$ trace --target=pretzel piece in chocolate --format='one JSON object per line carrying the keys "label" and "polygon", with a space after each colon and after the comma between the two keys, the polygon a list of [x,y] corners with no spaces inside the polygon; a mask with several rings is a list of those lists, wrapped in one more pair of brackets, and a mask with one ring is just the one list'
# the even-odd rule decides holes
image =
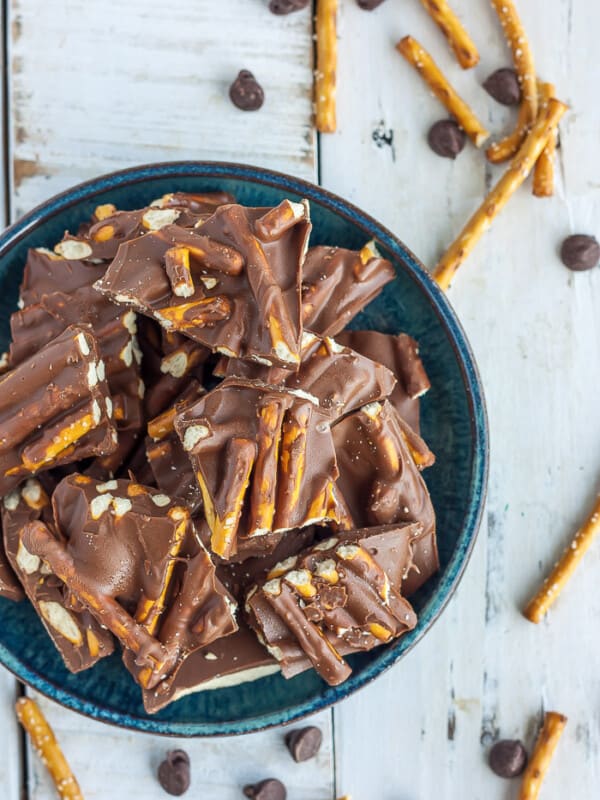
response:
{"label": "pretzel piece in chocolate", "polygon": [[19,488],[14,490],[2,499],[2,519],[5,550],[12,566],[54,644],[60,653],[68,669],[75,673],[89,668],[102,658],[113,653],[114,644],[111,634],[84,608],[72,608],[64,585],[58,580],[40,557],[28,551],[22,539],[24,529],[28,524],[41,519],[50,525],[52,520],[50,501],[38,480],[30,479]]}
{"label": "pretzel piece in chocolate", "polygon": [[[293,209],[292,225],[273,222],[275,210],[283,220],[289,209],[283,203],[277,209],[247,208],[236,205],[223,206],[197,228],[192,230],[170,225],[123,244],[103,278],[95,286],[118,303],[125,303],[154,318],[168,331],[179,331],[212,349],[234,357],[248,358],[283,366],[296,366],[299,361],[300,336],[302,327],[300,308],[300,273],[310,227],[307,204],[288,203]],[[167,272],[167,252],[173,253],[174,247],[181,256],[182,249],[188,250],[189,272],[186,285],[187,296],[177,295]],[[265,242],[265,218],[270,228],[279,226],[280,234],[275,239],[269,234]],[[140,265],[143,265],[144,280],[140,282]]]}
{"label": "pretzel piece in chocolate", "polygon": [[[349,653],[367,650],[398,637],[415,626],[416,618],[411,606],[392,585],[385,571],[361,543],[343,538],[324,541],[295,557],[274,567],[265,581],[250,588],[247,599],[250,621],[281,665],[284,674],[297,670],[298,662],[308,658],[319,674],[331,685],[338,685],[352,672],[342,656]],[[280,636],[285,628],[287,641]]]}
{"label": "pretzel piece in chocolate", "polygon": [[369,303],[380,293],[383,287],[396,276],[391,263],[380,255],[374,243],[369,241],[359,252],[337,247],[318,246],[308,249],[302,272],[302,303],[304,328],[323,336],[335,336]]}
{"label": "pretzel piece in chocolate", "polygon": [[111,418],[111,402],[106,381],[104,364],[99,356],[96,341],[87,328],[71,326],[36,354],[0,379],[0,491],[5,493],[18,484],[21,479],[42,470],[91,456],[110,453],[116,446],[116,431]]}
{"label": "pretzel piece in chocolate", "polygon": [[417,434],[420,429],[420,406],[419,399],[430,389],[430,382],[420,357],[418,344],[414,339],[406,334],[393,335],[367,330],[359,331],[343,331],[336,337],[339,343],[387,367],[398,380],[388,398],[400,415]]}

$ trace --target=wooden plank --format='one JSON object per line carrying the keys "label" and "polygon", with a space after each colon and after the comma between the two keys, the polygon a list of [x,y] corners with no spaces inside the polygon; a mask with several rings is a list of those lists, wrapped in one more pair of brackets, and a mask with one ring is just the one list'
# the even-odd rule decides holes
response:
{"label": "wooden plank", "polygon": [[[12,29],[11,56],[13,191],[15,217],[55,192],[86,178],[135,163],[192,158],[248,162],[277,168],[312,180],[315,176],[315,144],[311,122],[312,56],[312,27],[309,12],[278,18],[269,14],[262,0],[231,0],[227,4],[201,3],[160,6],[138,0],[124,4],[113,0],[100,4],[53,0],[41,6],[34,0],[14,0],[11,10]],[[154,775],[166,749],[183,745],[193,759],[193,792],[217,800],[240,798],[243,784],[269,776],[279,777],[288,785],[290,800],[320,800],[333,794],[331,713],[326,712],[315,719],[324,732],[324,746],[318,758],[309,765],[296,765],[285,751],[281,730],[237,739],[183,742],[133,734],[87,720],[38,697],[80,781],[85,797],[103,800],[131,796],[161,799],[165,796]],[[252,70],[265,88],[266,101],[262,111],[247,115],[230,105],[226,89],[241,67]],[[31,800],[49,800],[55,795],[45,770],[30,752],[28,773]]]}
{"label": "wooden plank", "polygon": [[[15,214],[19,214],[59,190],[97,174],[135,164],[178,159],[230,160],[274,167],[307,178],[314,177],[315,153],[312,125],[311,20],[308,11],[281,18],[270,14],[262,0],[230,0],[226,3],[151,3],[141,0],[103,2],[14,0],[10,12],[12,28],[11,66]],[[228,99],[228,86],[242,67],[251,70],[264,87],[266,99],[261,112],[245,113],[235,108]]]}
{"label": "wooden plank", "polygon": [[[555,255],[560,239],[572,232],[598,232],[600,168],[596,155],[599,111],[591,100],[590,55],[600,10],[565,1],[550,3],[519,3],[542,76],[555,82],[559,93],[574,109],[561,128],[561,179],[554,199],[538,201],[524,188],[511,202],[459,275],[450,294],[475,351],[486,389],[492,440],[492,463],[487,519],[465,578],[453,602],[434,629],[405,661],[335,711],[337,790],[358,797],[455,797],[492,800],[514,796],[514,788],[495,778],[484,762],[493,736],[522,737],[530,744],[541,708],[556,708],[571,718],[543,790],[544,798],[595,798],[598,784],[597,675],[600,653],[596,631],[600,600],[596,589],[600,549],[594,546],[573,584],[544,624],[536,628],[519,616],[520,607],[556,557],[599,485],[600,424],[595,389],[600,383],[598,306],[600,302],[600,271],[577,275],[565,271]],[[339,132],[321,139],[321,175],[325,186],[350,198],[390,226],[430,267],[478,203],[501,168],[489,168],[470,144],[454,163],[431,154],[423,137],[432,122],[447,115],[393,48],[394,41],[409,33],[421,40],[492,131],[501,131],[512,114],[494,103],[478,85],[495,68],[510,64],[497,22],[488,4],[456,0],[452,2],[479,46],[482,64],[471,72],[461,72],[419,3],[386,3],[369,16],[350,3],[343,4],[340,15]]]}
{"label": "wooden plank", "polygon": [[[284,731],[280,729],[237,738],[220,738],[209,740],[178,740],[117,731],[109,726],[96,723],[60,709],[46,698],[35,695],[45,714],[52,720],[55,732],[77,777],[86,800],[112,800],[129,797],[142,797],[146,800],[164,800],[165,794],[156,778],[158,766],[169,749],[184,748],[190,757],[192,770],[191,797],[205,797],[215,800],[239,800],[242,796],[241,788],[245,785],[269,777],[277,777],[287,786],[289,800],[320,800],[331,797],[333,793],[331,714],[327,711],[310,720],[323,730],[324,744],[316,759],[308,763],[295,764],[284,745]],[[51,783],[45,771],[34,756],[30,763],[30,800],[51,800],[54,796]]]}

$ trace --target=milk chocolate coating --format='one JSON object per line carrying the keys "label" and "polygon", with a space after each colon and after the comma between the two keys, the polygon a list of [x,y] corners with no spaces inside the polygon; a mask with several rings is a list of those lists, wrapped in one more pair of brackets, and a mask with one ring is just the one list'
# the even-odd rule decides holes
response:
{"label": "milk chocolate coating", "polygon": [[[255,232],[256,224],[272,210],[229,205],[218,208],[211,217],[194,230],[171,225],[122,245],[104,277],[94,285],[118,303],[125,303],[156,319],[169,331],[177,330],[215,351],[220,350],[231,356],[267,360],[285,367],[298,364],[301,331],[300,296],[300,268],[310,228],[305,209],[275,241],[261,241]],[[174,293],[165,266],[166,253],[188,251],[194,292],[181,297]]]}
{"label": "milk chocolate coating", "polygon": [[507,106],[518,105],[521,101],[521,88],[517,74],[513,68],[500,68],[494,72],[484,81],[483,86],[488,93],[498,102]]}
{"label": "milk chocolate coating", "polygon": [[0,597],[4,597],[15,602],[21,601],[25,596],[22,586],[12,567],[7,553],[5,547],[4,541],[2,536],[0,536]]}
{"label": "milk chocolate coating", "polygon": [[[310,401],[289,391],[242,379],[228,378],[214,390],[176,416],[175,427],[189,456],[202,490],[205,511],[212,534],[212,548],[225,559],[235,555],[241,540],[249,539],[249,545],[268,533],[303,527],[317,522],[340,521],[334,483],[337,473],[331,433],[326,416]],[[249,452],[250,462],[236,468],[234,459]],[[233,519],[232,508],[237,504],[237,517]],[[252,471],[252,480],[244,476]],[[217,545],[221,541],[227,542],[223,547]]]}
{"label": "milk chocolate coating", "polygon": [[369,303],[380,293],[384,286],[396,276],[390,261],[375,255],[364,264],[358,252],[336,247],[319,246],[308,249],[302,272],[302,291],[303,321],[306,329],[323,336],[335,336]]}
{"label": "milk chocolate coating", "polygon": [[435,514],[427,488],[410,453],[397,413],[387,401],[366,408],[347,416],[332,429],[339,472],[338,484],[356,527],[415,521],[422,524],[423,534],[414,550],[414,561],[419,571],[409,573],[402,594],[412,593],[439,568],[435,532]]}
{"label": "milk chocolate coating", "polygon": [[428,132],[427,140],[430,147],[438,156],[454,159],[464,148],[466,141],[466,134],[457,124],[454,120],[439,120],[431,126]]}
{"label": "milk chocolate coating", "polygon": [[46,569],[40,558],[28,552],[22,540],[23,532],[27,523],[41,519],[52,525],[52,514],[48,497],[38,481],[30,478],[20,489],[14,490],[2,500],[2,518],[6,553],[26,593],[68,669],[74,673],[90,668],[100,659],[111,654],[114,649],[113,637],[84,608],[74,607],[68,592],[59,580]]}
{"label": "milk chocolate coating", "polygon": [[257,630],[281,665],[284,676],[298,671],[298,662],[308,658],[320,676],[331,685],[337,685],[346,679],[352,670],[341,656],[354,652],[368,650],[401,635],[416,626],[416,617],[409,603],[393,587],[384,570],[361,544],[343,537],[325,541],[274,567],[263,584],[256,584],[248,591],[247,602],[250,624]]}
{"label": "milk chocolate coating", "polygon": [[218,371],[226,376],[244,377],[303,392],[316,398],[322,411],[333,421],[365,404],[388,397],[394,390],[396,380],[392,372],[369,357],[365,357],[328,337],[322,338],[305,331],[302,342],[300,368],[296,371],[268,368],[261,365],[236,359],[224,359],[216,366]]}
{"label": "milk chocolate coating", "polygon": [[370,331],[342,331],[337,337],[338,342],[379,363],[391,370],[397,381],[388,399],[400,415],[417,434],[420,429],[419,398],[429,390],[430,382],[420,357],[418,344],[414,339],[406,334],[393,335]]}
{"label": "milk chocolate coating", "polygon": [[264,91],[252,73],[248,70],[242,69],[229,88],[229,95],[232,102],[239,109],[245,111],[255,111],[261,108],[264,102]]}
{"label": "milk chocolate coating", "polygon": [[116,447],[116,431],[110,416],[111,408],[107,383],[102,377],[103,371],[95,339],[87,328],[72,326],[30,358],[0,378],[0,492],[6,493],[24,478],[40,471],[95,455],[109,454]]}

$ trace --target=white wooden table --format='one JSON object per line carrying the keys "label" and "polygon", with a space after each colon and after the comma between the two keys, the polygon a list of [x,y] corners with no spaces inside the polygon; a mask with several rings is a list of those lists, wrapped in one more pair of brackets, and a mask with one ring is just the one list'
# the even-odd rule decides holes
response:
{"label": "white wooden table", "polygon": [[[464,267],[449,294],[476,352],[486,391],[491,429],[492,457],[487,513],[471,563],[454,600],[426,639],[409,656],[370,687],[313,721],[323,727],[325,746],[316,762],[296,766],[285,753],[280,730],[229,740],[185,742],[193,762],[193,796],[221,800],[241,798],[240,784],[273,774],[288,784],[290,800],[327,800],[349,792],[355,800],[507,800],[516,796],[516,785],[496,778],[484,763],[490,740],[498,734],[532,742],[542,709],[559,709],[570,722],[542,791],[543,800],[590,800],[600,795],[600,639],[599,546],[593,547],[573,583],[544,623],[536,628],[520,616],[519,609],[568,539],[600,484],[600,270],[575,275],[563,269],[555,253],[561,238],[573,232],[600,233],[600,113],[596,95],[600,77],[597,37],[600,5],[580,0],[519,0],[540,73],[573,108],[561,126],[557,192],[553,199],[537,200],[522,188]],[[473,71],[461,72],[417,0],[389,0],[371,15],[359,10],[353,0],[342,0],[339,21],[339,132],[317,138],[311,123],[312,20],[308,10],[281,19],[268,14],[265,0],[198,0],[194,2],[46,0],[5,0],[5,180],[0,183],[0,198],[10,220],[60,189],[108,170],[143,162],[187,158],[227,159],[269,166],[314,180],[357,203],[385,223],[431,266],[498,174],[470,145],[454,163],[434,156],[423,140],[429,124],[445,115],[392,45],[408,32],[420,39],[494,132],[508,127],[510,113],[492,101],[479,86],[489,72],[510,62],[498,25],[486,0],[453,0],[480,49],[482,63]],[[91,722],[40,698],[88,799],[164,798],[154,772],[170,742]],[[0,796],[6,800],[54,798],[45,771],[17,734],[12,708],[17,689],[11,676],[0,670]],[[241,67],[252,70],[265,88],[267,102],[256,115],[239,112],[227,101],[227,86]]]}

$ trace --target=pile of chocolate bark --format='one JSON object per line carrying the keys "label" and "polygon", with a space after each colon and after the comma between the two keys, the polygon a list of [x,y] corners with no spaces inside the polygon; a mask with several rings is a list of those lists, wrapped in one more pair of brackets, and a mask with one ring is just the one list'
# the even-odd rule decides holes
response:
{"label": "pile of chocolate bark", "polygon": [[430,385],[414,339],[344,328],[395,277],[392,266],[370,242],[357,252],[334,246],[310,246],[309,203],[285,200],[273,208],[245,208],[224,192],[195,195],[176,191],[137,211],[120,211],[110,204],[98,206],[91,220],[50,249],[29,250],[0,384],[0,486],[3,535],[0,548],[0,596],[31,602],[70,671],[85,670],[121,646],[124,664],[141,687],[146,709],[152,713],[187,693],[238,684],[280,670],[287,679],[312,667],[332,686],[344,681],[352,671],[344,657],[389,642],[417,625],[409,598],[438,568],[434,511],[421,471],[435,460],[419,432],[419,401]]}

